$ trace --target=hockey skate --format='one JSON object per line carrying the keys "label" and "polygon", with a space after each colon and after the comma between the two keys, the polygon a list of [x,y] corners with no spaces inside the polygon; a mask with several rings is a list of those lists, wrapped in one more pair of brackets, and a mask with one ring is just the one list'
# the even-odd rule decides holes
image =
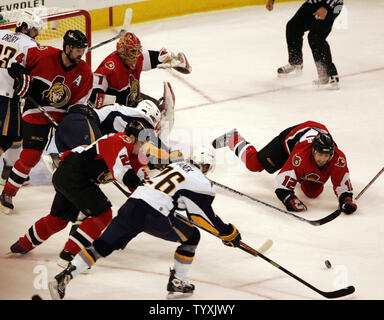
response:
{"label": "hockey skate", "polygon": [[294,77],[298,76],[302,74],[303,66],[303,64],[297,65],[293,65],[288,63],[288,64],[278,68],[277,71],[278,77],[282,78],[289,77]]}
{"label": "hockey skate", "polygon": [[187,281],[183,281],[175,277],[175,270],[171,269],[170,272],[169,283],[168,281],[167,290],[168,292],[167,299],[175,299],[188,297],[192,295],[195,288],[195,286]]}
{"label": "hockey skate", "polygon": [[44,154],[43,153],[42,158],[47,168],[52,175],[55,172],[59,165],[60,161],[60,154],[58,153],[52,153],[48,154]]}
{"label": "hockey skate", "polygon": [[25,249],[20,245],[19,241],[17,241],[10,247],[11,253],[18,254],[25,254],[30,251]]}
{"label": "hockey skate", "polygon": [[235,136],[239,134],[236,128],[235,128],[221,136],[220,136],[212,141],[212,146],[216,149],[222,148],[228,146],[229,142],[230,139]]}
{"label": "hockey skate", "polygon": [[[0,185],[5,185],[12,169],[14,167],[7,165],[5,160],[3,157],[3,169],[1,175],[0,181]],[[30,180],[29,175],[25,181],[24,181],[22,185],[24,186],[29,184],[30,182]]]}
{"label": "hockey skate", "polygon": [[338,90],[339,88],[339,79],[338,75],[334,75],[323,79],[314,80],[313,83],[313,85],[318,87],[319,89]]}
{"label": "hockey skate", "polygon": [[69,264],[67,268],[60,273],[54,277],[54,279],[48,283],[48,286],[51,296],[53,300],[58,300],[63,299],[65,295],[65,291],[66,287],[70,281],[73,277],[71,274],[72,271],[76,270],[76,267],[71,264]]}
{"label": "hockey skate", "polygon": [[[64,249],[61,252],[57,261],[57,265],[62,268],[65,269],[69,266],[75,255],[71,253]],[[81,272],[81,274],[87,274],[89,273],[91,268],[89,268]]]}
{"label": "hockey skate", "polygon": [[11,214],[13,209],[14,209],[14,204],[13,206],[12,199],[13,197],[8,195],[3,191],[0,196],[0,209],[3,213],[7,214]]}

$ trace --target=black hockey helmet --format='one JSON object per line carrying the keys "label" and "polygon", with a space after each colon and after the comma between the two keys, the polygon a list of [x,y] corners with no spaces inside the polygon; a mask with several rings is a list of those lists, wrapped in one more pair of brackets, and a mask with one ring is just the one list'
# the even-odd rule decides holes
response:
{"label": "black hockey helmet", "polygon": [[63,38],[63,47],[65,51],[65,46],[68,45],[71,47],[80,48],[87,48],[89,43],[87,38],[85,34],[84,34],[79,30],[68,30],[65,34]]}
{"label": "black hockey helmet", "polygon": [[127,124],[127,125],[124,131],[124,133],[128,136],[132,135],[131,134],[135,136],[136,140],[145,142],[150,140],[152,130],[145,127],[142,122],[135,120],[134,120]]}
{"label": "black hockey helmet", "polygon": [[320,133],[314,138],[313,143],[313,150],[322,153],[333,155],[334,151],[335,143],[332,137],[329,133]]}

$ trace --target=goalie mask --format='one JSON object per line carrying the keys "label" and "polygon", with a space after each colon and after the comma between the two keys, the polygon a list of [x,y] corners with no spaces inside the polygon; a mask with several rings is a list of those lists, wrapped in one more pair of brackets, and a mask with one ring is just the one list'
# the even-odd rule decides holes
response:
{"label": "goalie mask", "polygon": [[129,67],[130,69],[134,69],[136,65],[137,61],[140,56],[142,52],[142,48],[141,43],[137,36],[131,32],[127,32],[121,37],[117,43],[116,48],[118,54],[123,61],[125,65]]}
{"label": "goalie mask", "polygon": [[143,100],[135,107],[147,116],[153,121],[154,127],[158,126],[157,125],[160,121],[161,117],[161,113],[159,109],[156,105],[155,103],[150,100]]}
{"label": "goalie mask", "polygon": [[215,166],[215,156],[214,149],[210,146],[203,146],[193,150],[190,157],[189,161],[201,170],[203,174],[207,174],[208,172],[213,170]]}

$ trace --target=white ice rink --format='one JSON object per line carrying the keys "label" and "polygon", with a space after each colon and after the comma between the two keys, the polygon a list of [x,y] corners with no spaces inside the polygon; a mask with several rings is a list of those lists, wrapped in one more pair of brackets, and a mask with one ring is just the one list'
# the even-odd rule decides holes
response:
{"label": "white ice rink", "polygon": [[[333,57],[341,78],[339,91],[319,91],[310,84],[316,77],[316,71],[306,37],[304,43],[304,72],[301,78],[286,80],[276,79],[276,68],[287,63],[285,25],[302,3],[276,3],[274,11],[268,12],[263,5],[191,15],[134,25],[131,30],[140,37],[144,48],[158,50],[164,46],[174,52],[185,52],[194,71],[188,75],[158,69],[142,73],[141,90],[158,98],[162,95],[162,81],[170,81],[176,96],[175,125],[172,134],[172,144],[181,146],[208,143],[218,135],[236,127],[246,139],[260,149],[283,129],[307,120],[315,120],[325,124],[346,156],[356,196],[384,165],[384,106],[382,94],[384,86],[384,0],[348,0],[341,18],[329,37]],[[358,211],[350,216],[342,215],[324,226],[312,226],[275,210],[220,189],[214,202],[215,211],[224,220],[237,226],[245,243],[256,248],[270,238],[274,243],[267,256],[321,290],[331,291],[350,285],[355,286],[356,292],[342,299],[383,299],[384,231],[384,174],[358,200]],[[62,271],[55,263],[68,235],[69,227],[49,239],[31,253],[16,257],[7,255],[9,248],[39,218],[49,213],[54,194],[47,172],[41,163],[32,173],[32,185],[21,189],[14,201],[15,211],[13,215],[0,214],[0,299],[30,299],[35,292],[45,299],[51,299],[44,280]],[[204,232],[190,274],[190,280],[197,286],[192,299],[269,300],[325,299],[265,261],[251,256],[240,250],[223,246],[219,240]],[[106,259],[100,259],[89,274],[77,277],[68,285],[66,299],[165,299],[169,271],[177,244],[141,234],[130,243],[124,251],[115,252]],[[222,149],[217,152],[217,166],[210,178],[283,209],[282,205],[273,192],[274,174],[248,172],[231,151]],[[317,199],[307,199],[297,187],[296,194],[310,209],[301,216],[311,220],[326,216],[338,208],[329,180],[322,195]],[[114,215],[125,199],[112,184],[102,187],[114,205]],[[115,42],[93,51],[93,70],[115,46]],[[116,35],[113,29],[92,34],[94,44]],[[323,262],[328,259],[333,265],[327,270]]]}

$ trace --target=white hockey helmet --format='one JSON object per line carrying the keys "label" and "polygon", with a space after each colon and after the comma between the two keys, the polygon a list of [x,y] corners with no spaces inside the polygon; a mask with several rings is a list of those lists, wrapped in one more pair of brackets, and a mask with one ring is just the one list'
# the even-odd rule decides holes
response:
{"label": "white hockey helmet", "polygon": [[150,117],[154,124],[154,126],[155,128],[160,121],[161,117],[161,113],[159,109],[156,105],[155,103],[150,100],[143,100],[139,102],[136,108],[142,112],[146,115]]}
{"label": "white hockey helmet", "polygon": [[25,10],[23,10],[19,16],[16,22],[16,27],[20,27],[23,23],[23,22],[27,25],[27,29],[29,30],[33,28],[37,29],[38,30],[42,30],[43,28],[43,22],[41,18],[36,14],[32,12]]}
{"label": "white hockey helmet", "polygon": [[196,166],[201,170],[203,174],[207,174],[210,171],[214,170],[215,166],[215,151],[213,147],[209,145],[210,146],[202,146],[193,150],[190,156],[190,157],[189,161]]}

